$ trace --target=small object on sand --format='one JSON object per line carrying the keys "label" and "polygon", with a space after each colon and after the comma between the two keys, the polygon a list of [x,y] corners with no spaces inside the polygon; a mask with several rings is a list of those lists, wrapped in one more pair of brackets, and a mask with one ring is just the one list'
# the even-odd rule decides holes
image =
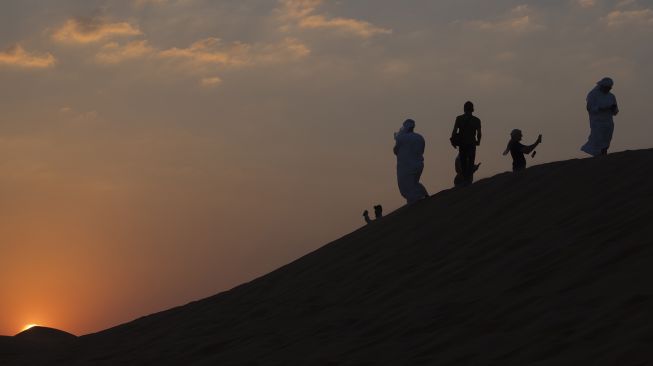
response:
{"label": "small object on sand", "polygon": [[367,224],[370,224],[372,221],[369,216],[369,214],[368,210],[366,210],[363,212],[363,216]]}
{"label": "small object on sand", "polygon": [[376,219],[380,219],[383,215],[382,213],[383,209],[381,205],[376,205],[375,207],[374,205],[375,217]]}

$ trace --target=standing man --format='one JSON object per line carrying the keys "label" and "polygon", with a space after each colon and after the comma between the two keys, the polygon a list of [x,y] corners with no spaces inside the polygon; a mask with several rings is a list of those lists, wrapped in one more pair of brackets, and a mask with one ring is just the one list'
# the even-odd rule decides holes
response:
{"label": "standing man", "polygon": [[481,141],[481,120],[473,115],[474,110],[474,106],[472,102],[468,101],[464,105],[464,114],[457,117],[455,123],[450,140],[453,147],[458,148],[461,167],[461,171],[463,179],[463,185],[470,185],[473,181],[474,166],[475,160],[476,146],[479,146]]}
{"label": "standing man", "polygon": [[581,147],[581,150],[593,156],[606,155],[610,145],[614,129],[614,124],[613,117],[619,113],[616,97],[610,92],[615,82],[610,78],[606,77],[601,80],[597,84],[588,94],[586,108],[588,112],[589,116],[591,132],[586,144]]}
{"label": "standing man", "polygon": [[409,205],[429,196],[425,188],[419,181],[424,167],[423,158],[425,147],[425,143],[424,139],[421,135],[414,132],[415,125],[415,121],[411,119],[407,119],[403,124],[399,132],[395,133],[395,144],[393,151],[397,158],[397,177],[399,189],[402,196],[406,199]]}

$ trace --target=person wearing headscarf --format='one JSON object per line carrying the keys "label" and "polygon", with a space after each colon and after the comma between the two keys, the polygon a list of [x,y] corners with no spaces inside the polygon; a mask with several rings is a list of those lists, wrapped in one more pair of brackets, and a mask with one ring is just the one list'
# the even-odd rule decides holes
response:
{"label": "person wearing headscarf", "polygon": [[606,77],[599,81],[595,87],[588,93],[586,106],[589,116],[590,126],[591,132],[587,142],[581,147],[581,151],[585,152],[593,156],[606,155],[609,149],[614,129],[614,124],[613,117],[619,113],[616,97],[610,92],[615,82],[610,78]]}
{"label": "person wearing headscarf", "polygon": [[397,158],[397,179],[400,192],[402,196],[406,199],[409,205],[427,197],[428,193],[424,186],[419,182],[423,171],[424,163],[423,155],[425,148],[425,142],[423,137],[419,134],[414,132],[415,125],[415,121],[411,119],[407,119],[403,124],[400,130],[394,135],[395,141],[395,145],[393,151]]}

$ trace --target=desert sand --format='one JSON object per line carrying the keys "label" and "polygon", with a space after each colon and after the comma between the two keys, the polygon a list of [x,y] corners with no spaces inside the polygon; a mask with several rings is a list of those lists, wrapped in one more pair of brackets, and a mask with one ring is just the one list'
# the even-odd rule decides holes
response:
{"label": "desert sand", "polygon": [[505,173],[477,182],[469,187],[444,191],[412,206],[402,208],[327,245],[271,273],[212,297],[148,316],[50,348],[11,337],[0,338],[0,365],[463,365],[653,365],[653,263],[653,150],[619,152],[605,157],[557,162],[536,166],[517,174]]}

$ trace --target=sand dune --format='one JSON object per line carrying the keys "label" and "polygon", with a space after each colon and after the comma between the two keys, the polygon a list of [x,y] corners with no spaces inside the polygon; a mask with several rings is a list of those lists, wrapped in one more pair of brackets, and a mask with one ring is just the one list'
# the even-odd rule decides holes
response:
{"label": "sand dune", "polygon": [[54,362],[58,362],[54,356],[64,350],[74,346],[77,337],[69,333],[48,327],[35,326],[18,334],[13,337],[0,337],[0,365],[10,364],[29,365],[46,365]]}
{"label": "sand dune", "polygon": [[263,277],[207,299],[139,319],[99,333],[78,338],[71,346],[29,355],[7,352],[6,339],[0,342],[0,364],[31,364],[96,365],[620,365],[653,365],[653,288],[648,280],[653,277],[653,149],[619,153],[595,159],[573,160],[536,166],[518,174],[505,173],[477,182],[471,187],[445,191],[415,205],[401,209]]}
{"label": "sand dune", "polygon": [[22,341],[39,342],[45,342],[54,343],[73,340],[76,339],[76,336],[67,332],[52,328],[39,326],[35,326],[21,332],[15,336],[15,338]]}

